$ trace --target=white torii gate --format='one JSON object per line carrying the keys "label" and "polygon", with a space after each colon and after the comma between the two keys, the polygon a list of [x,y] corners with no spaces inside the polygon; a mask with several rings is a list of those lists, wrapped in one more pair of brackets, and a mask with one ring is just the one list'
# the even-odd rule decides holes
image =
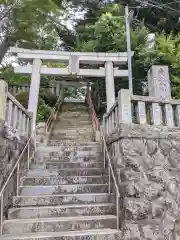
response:
{"label": "white torii gate", "polygon": [[[27,62],[31,62],[32,64],[25,66],[19,66],[15,67],[15,72],[23,74],[31,74],[31,84],[29,98],[28,107],[28,111],[33,112],[33,122],[35,127],[37,109],[41,74],[44,75],[52,75],[56,76],[63,75],[87,76],[92,77],[105,77],[106,85],[107,112],[111,108],[115,101],[114,77],[128,77],[128,70],[123,70],[119,69],[119,65],[123,65],[127,63],[128,56],[127,52],[111,53],[97,53],[73,52],[55,51],[37,50],[33,50],[17,48],[12,47],[10,50],[12,53],[16,54],[19,59]],[[47,61],[54,61],[60,63],[60,62],[68,64],[66,68],[52,68],[45,65]],[[85,69],[80,68],[80,64],[99,65],[104,64],[104,67],[100,67],[97,69],[91,69],[89,68]],[[117,67],[112,66],[116,65]],[[133,51],[132,54],[133,57]]]}

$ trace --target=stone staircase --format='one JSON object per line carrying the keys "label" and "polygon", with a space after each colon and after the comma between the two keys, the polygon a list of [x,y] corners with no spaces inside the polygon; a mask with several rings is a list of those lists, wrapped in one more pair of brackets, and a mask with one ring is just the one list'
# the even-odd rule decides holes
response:
{"label": "stone staircase", "polygon": [[92,125],[88,111],[88,106],[84,104],[72,103],[64,103],[62,107],[61,111],[58,117],[58,121],[56,122],[52,132],[51,141],[52,139],[51,143],[54,140],[59,142],[60,141],[72,142],[73,141],[85,142],[92,141],[93,137],[92,129]]}
{"label": "stone staircase", "polygon": [[[114,200],[113,195],[108,194],[108,177],[107,169],[104,169],[99,144],[92,141],[92,128],[87,111],[86,106],[69,106],[75,111],[69,112],[66,105],[63,110],[62,114],[59,115],[59,119],[54,128],[51,140],[47,146],[39,145],[37,148],[36,156],[32,165],[26,176],[21,179],[19,189],[19,196],[13,197],[13,205],[8,214],[8,220],[5,220],[3,226],[3,235],[0,239],[11,240],[18,240],[22,239],[35,240],[88,240],[92,239],[94,240],[119,239],[119,233],[116,229],[116,220]],[[63,136],[61,129],[65,129]],[[70,119],[73,114],[74,118]],[[78,131],[74,130],[78,127]],[[85,123],[82,123],[82,118]],[[91,130],[87,131],[87,128]]]}

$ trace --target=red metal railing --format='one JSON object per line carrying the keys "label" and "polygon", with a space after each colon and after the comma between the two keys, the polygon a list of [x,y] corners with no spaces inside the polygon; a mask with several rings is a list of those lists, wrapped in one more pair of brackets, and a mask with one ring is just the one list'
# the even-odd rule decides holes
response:
{"label": "red metal railing", "polygon": [[100,123],[97,117],[94,107],[91,96],[90,91],[88,94],[88,102],[89,106],[92,119],[93,122],[97,131],[101,130],[100,129]]}

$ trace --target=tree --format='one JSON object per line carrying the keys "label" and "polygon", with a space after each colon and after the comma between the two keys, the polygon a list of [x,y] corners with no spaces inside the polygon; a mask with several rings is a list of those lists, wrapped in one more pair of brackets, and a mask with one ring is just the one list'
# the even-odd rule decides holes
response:
{"label": "tree", "polygon": [[[96,22],[93,24],[89,23],[82,27],[82,26],[76,28],[77,32],[77,40],[73,50],[77,51],[90,52],[124,52],[127,48],[125,27],[124,16],[124,8],[117,4],[111,4],[107,4],[101,8],[100,15]],[[148,29],[141,24],[136,24],[136,28],[132,29],[131,33],[132,45],[132,49],[135,53],[133,64],[133,70],[136,70],[136,74],[134,78],[134,93],[138,94],[142,94],[143,89],[141,84],[145,77],[147,73],[144,69],[140,71],[137,70],[138,67],[136,63],[139,58],[138,51],[146,45],[146,37],[148,33]],[[105,83],[104,79],[99,79],[92,87],[94,99],[98,100],[98,96],[101,96],[101,101],[105,101],[106,97],[105,88]],[[128,78],[116,78],[115,83],[116,96],[120,88],[128,88]],[[95,105],[97,102],[99,107],[100,105],[98,101],[94,101]]]}
{"label": "tree", "polygon": [[[147,41],[146,42],[147,36],[150,31],[142,22],[134,22],[131,31],[132,50],[134,51],[133,62],[133,84],[134,94],[142,95],[144,91],[144,86],[147,81],[147,73],[150,67],[154,64],[169,65],[171,72],[172,94],[175,98],[180,98],[180,91],[179,82],[180,72],[179,45],[180,39],[179,35],[175,35],[173,32],[169,34],[165,33],[156,33],[156,43],[155,48],[149,48]],[[109,52],[115,52],[126,51],[126,39],[124,19],[124,8],[117,4],[110,3],[103,6],[101,9],[99,18],[92,24],[91,21],[84,26],[78,25],[76,26],[77,33],[76,42],[74,46],[74,51],[86,51]],[[100,79],[92,85],[92,92],[94,99],[94,104],[99,106],[100,105],[97,100],[101,95],[101,101],[105,101],[106,97],[104,80]],[[127,79],[121,79],[115,79],[115,83],[116,97],[120,88],[128,88],[128,83]]]}
{"label": "tree", "polygon": [[172,32],[168,35],[163,33],[159,34],[157,32],[156,37],[156,42],[155,49],[150,49],[148,52],[147,49],[143,48],[139,52],[139,60],[138,64],[143,66],[146,69],[150,67],[152,64],[169,65],[171,80],[172,96],[177,99],[180,99],[180,84],[179,86],[180,80],[180,44],[179,46],[180,40],[180,34],[176,35],[175,36]]}
{"label": "tree", "polygon": [[157,32],[166,31],[164,32],[168,34],[173,31],[173,32],[178,33],[180,29],[180,23],[179,19],[180,15],[180,1],[160,0],[151,0],[147,1],[143,0],[139,1],[131,0],[114,0],[114,2],[123,5],[121,6],[129,5],[129,7],[133,7],[133,9],[138,20],[143,21],[145,25],[146,26],[152,31]]}
{"label": "tree", "polygon": [[[62,6],[62,1],[54,0],[43,0],[43,4],[38,0],[1,0],[0,5],[0,12],[2,16],[0,19],[0,34],[2,39],[0,43],[0,62],[1,62],[9,47],[16,44],[20,46],[31,48],[52,48],[53,44],[57,44],[56,38],[57,36],[56,32],[52,26],[56,24],[54,20],[60,13],[60,9]],[[50,41],[51,45],[49,46]]]}

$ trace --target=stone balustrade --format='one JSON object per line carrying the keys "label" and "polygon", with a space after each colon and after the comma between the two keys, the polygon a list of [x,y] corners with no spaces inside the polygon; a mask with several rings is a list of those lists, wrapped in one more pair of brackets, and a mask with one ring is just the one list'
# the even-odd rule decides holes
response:
{"label": "stone balustrade", "polygon": [[122,235],[122,239],[127,240],[169,239],[179,239],[180,235],[179,226],[180,206],[179,195],[180,183],[179,179],[180,163],[180,150],[179,146],[180,138],[180,129],[179,125],[180,119],[179,111],[180,105],[180,101],[147,96],[134,96],[130,94],[129,90],[120,90],[116,101],[110,110],[104,117],[104,126],[109,152],[121,195],[120,210],[120,218]]}
{"label": "stone balustrade", "polygon": [[163,100],[160,98],[152,97],[146,96],[148,97],[140,96],[132,96],[131,98],[132,118],[132,122],[135,123],[139,124],[160,125],[167,126],[169,127],[180,126],[180,101],[178,100]]}
{"label": "stone balustrade", "polygon": [[180,198],[179,194],[180,184],[179,178],[180,166],[180,149],[179,145],[180,139],[180,101],[171,99],[170,79],[168,73],[168,68],[165,66],[153,66],[148,73],[148,86],[149,96],[138,96],[132,95],[128,89],[123,89],[119,91],[117,100],[108,112],[104,116],[103,126],[113,167],[117,180],[121,196],[120,209],[120,217],[122,236],[122,240],[147,240],[152,239],[157,240],[172,239],[180,239],[180,226],[179,222],[180,210]]}
{"label": "stone balustrade", "polygon": [[7,95],[6,110],[5,120],[5,124],[10,127],[12,127],[13,130],[18,132],[20,136],[29,136],[31,132],[31,114],[15,99],[8,91]]}
{"label": "stone balustrade", "polygon": [[[0,188],[2,189],[3,185],[6,181],[10,174],[28,140],[32,133],[32,114],[27,111],[8,91],[8,86],[6,82],[1,80],[0,83]],[[4,208],[3,216],[6,220],[6,213],[8,209],[12,204],[12,196],[17,193],[17,184],[18,174],[22,174],[22,177],[26,172],[26,170],[29,166],[28,160],[30,155],[33,153],[35,147],[34,144],[33,138],[28,147],[24,152],[21,162],[19,166],[20,172],[16,171],[13,175],[9,181],[3,194],[3,210]]]}
{"label": "stone balustrade", "polygon": [[175,100],[171,99],[167,100],[160,98],[148,96],[141,96],[131,95],[129,90],[125,89],[121,89],[118,94],[118,98],[107,114],[105,114],[104,119],[104,123],[105,131],[106,135],[110,134],[120,123],[130,124],[134,123],[135,124],[144,124],[157,126],[178,127],[180,126],[180,100]]}
{"label": "stone balustrade", "polygon": [[[14,96],[21,92],[29,92],[30,88],[30,85],[25,84],[23,85],[9,85],[8,88],[9,92]],[[59,96],[61,87],[60,88],[60,84],[57,83],[56,85],[48,88],[50,91],[57,96]],[[47,88],[43,88],[46,89],[47,89]]]}

